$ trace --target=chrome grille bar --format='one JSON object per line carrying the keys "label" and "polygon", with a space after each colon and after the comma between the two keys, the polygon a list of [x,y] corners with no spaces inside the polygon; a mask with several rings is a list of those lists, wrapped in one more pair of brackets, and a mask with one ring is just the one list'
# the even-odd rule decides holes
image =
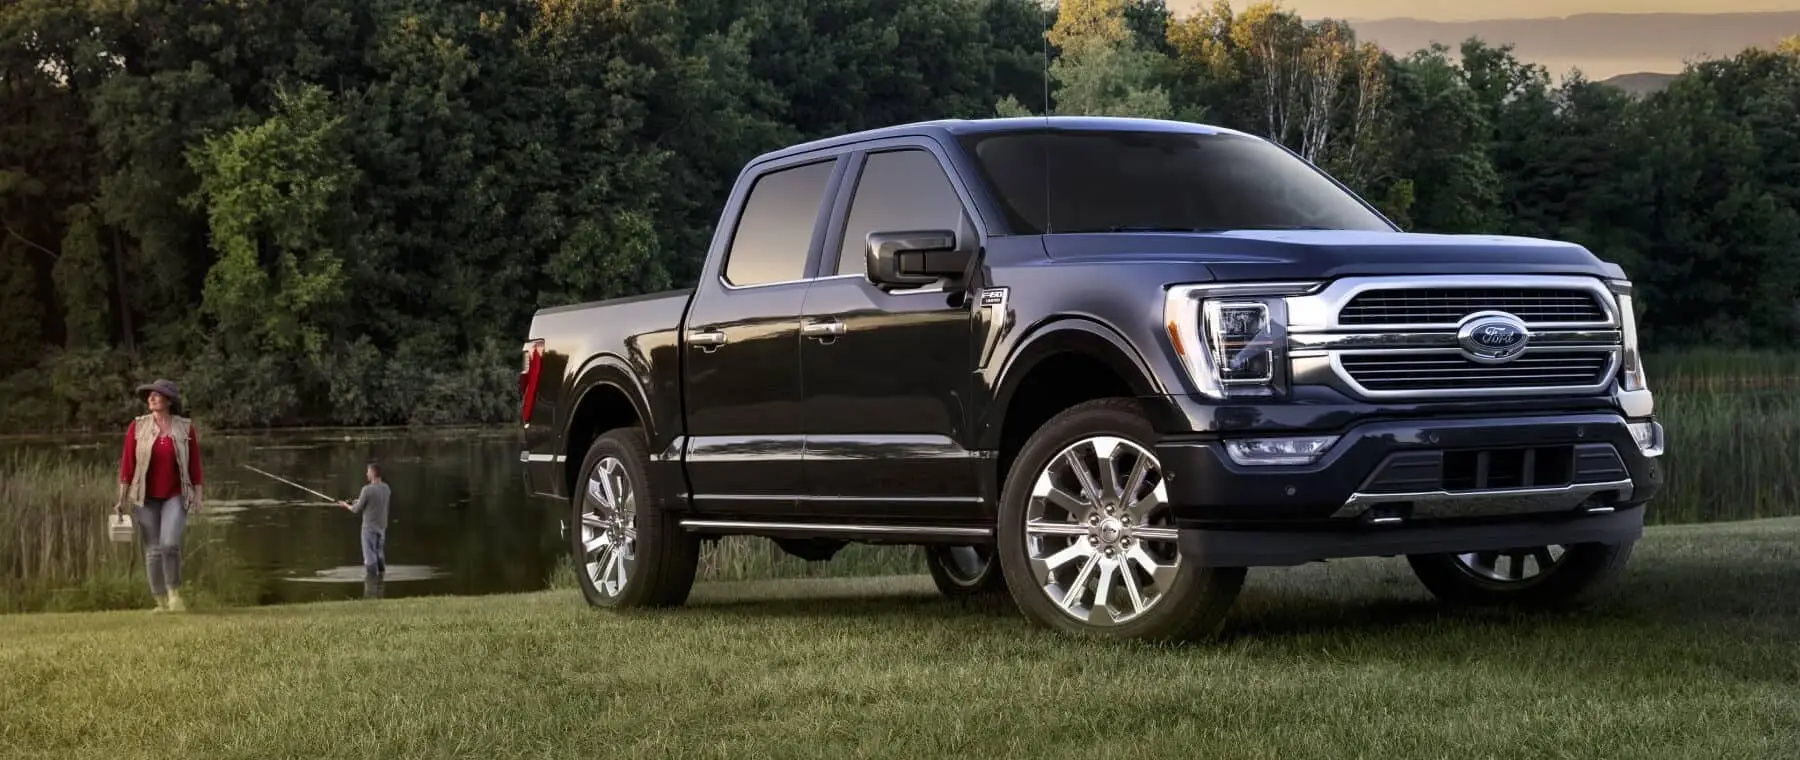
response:
{"label": "chrome grille bar", "polygon": [[[1288,345],[1295,383],[1324,382],[1369,399],[1454,398],[1588,394],[1602,392],[1612,384],[1621,362],[1623,335],[1616,301],[1602,280],[1590,277],[1542,275],[1358,276],[1340,279],[1309,295],[1288,297]],[[1475,363],[1458,342],[1458,329],[1472,314],[1502,312],[1526,324],[1530,340],[1517,358],[1499,363]]]}
{"label": "chrome grille bar", "polygon": [[1421,288],[1368,290],[1356,295],[1339,312],[1339,322],[1345,325],[1372,326],[1399,324],[1445,323],[1453,324],[1472,314],[1483,311],[1500,311],[1512,314],[1527,323],[1607,322],[1607,312],[1592,292],[1547,288]]}

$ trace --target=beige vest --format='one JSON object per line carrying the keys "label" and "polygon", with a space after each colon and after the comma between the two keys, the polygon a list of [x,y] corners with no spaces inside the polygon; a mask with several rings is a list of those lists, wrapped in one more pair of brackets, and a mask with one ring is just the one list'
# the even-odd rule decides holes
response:
{"label": "beige vest", "polygon": [[[150,463],[151,453],[158,434],[153,415],[147,414],[135,419],[135,467],[128,494],[130,505],[142,506],[145,500],[147,471]],[[184,505],[191,505],[193,500],[193,490],[189,468],[189,447],[191,443],[192,425],[190,419],[171,415],[168,432],[173,441],[180,482],[180,492]]]}

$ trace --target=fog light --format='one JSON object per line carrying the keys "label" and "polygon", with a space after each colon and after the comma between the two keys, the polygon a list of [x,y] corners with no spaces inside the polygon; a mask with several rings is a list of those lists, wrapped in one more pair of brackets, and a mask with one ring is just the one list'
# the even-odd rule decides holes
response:
{"label": "fog light", "polygon": [[1334,444],[1338,436],[1329,436],[1232,440],[1226,441],[1225,446],[1229,456],[1236,464],[1253,466],[1264,465],[1304,465],[1313,463]]}
{"label": "fog light", "polygon": [[1628,423],[1628,428],[1641,453],[1646,457],[1657,457],[1663,454],[1665,445],[1663,429],[1659,423],[1653,421]]}

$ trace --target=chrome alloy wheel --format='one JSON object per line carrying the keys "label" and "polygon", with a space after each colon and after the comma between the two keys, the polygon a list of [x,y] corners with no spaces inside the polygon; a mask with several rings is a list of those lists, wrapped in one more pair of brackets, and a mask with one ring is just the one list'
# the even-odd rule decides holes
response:
{"label": "chrome alloy wheel", "polygon": [[615,457],[605,457],[599,461],[589,476],[580,520],[581,550],[585,574],[595,590],[605,597],[616,597],[625,589],[635,570],[637,514],[636,495],[622,462]]}
{"label": "chrome alloy wheel", "polygon": [[1148,450],[1122,437],[1096,436],[1081,439],[1053,456],[1036,478],[1025,513],[1026,555],[1037,584],[1061,612],[1090,625],[1103,627],[1126,623],[1151,610],[1172,588],[1181,561],[1159,462]]}
{"label": "chrome alloy wheel", "polygon": [[1555,568],[1567,554],[1567,548],[1559,544],[1539,547],[1506,551],[1486,551],[1457,554],[1454,563],[1462,571],[1485,583],[1511,585],[1535,582]]}

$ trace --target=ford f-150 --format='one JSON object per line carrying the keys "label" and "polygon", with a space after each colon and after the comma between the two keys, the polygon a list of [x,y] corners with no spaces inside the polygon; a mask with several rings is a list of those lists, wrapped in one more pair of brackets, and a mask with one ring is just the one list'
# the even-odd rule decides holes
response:
{"label": "ford f-150", "polygon": [[528,490],[563,505],[582,592],[595,606],[667,606],[686,602],[703,539],[727,535],[765,536],[807,560],[826,560],[849,541],[916,544],[945,595],[1008,594],[1031,620],[1071,633],[1154,639],[1206,637],[1220,628],[1250,568],[1366,556],[1404,557],[1422,584],[1447,603],[1562,606],[1586,599],[1624,566],[1660,484],[1663,439],[1639,356],[1632,288],[1623,270],[1572,243],[1514,237],[1406,233],[1328,174],[1278,144],[1232,130],[1178,122],[1080,116],[916,123],[809,142],[749,161],[727,199],[698,283],[690,289],[540,310],[533,318],[521,365],[523,467]]}

